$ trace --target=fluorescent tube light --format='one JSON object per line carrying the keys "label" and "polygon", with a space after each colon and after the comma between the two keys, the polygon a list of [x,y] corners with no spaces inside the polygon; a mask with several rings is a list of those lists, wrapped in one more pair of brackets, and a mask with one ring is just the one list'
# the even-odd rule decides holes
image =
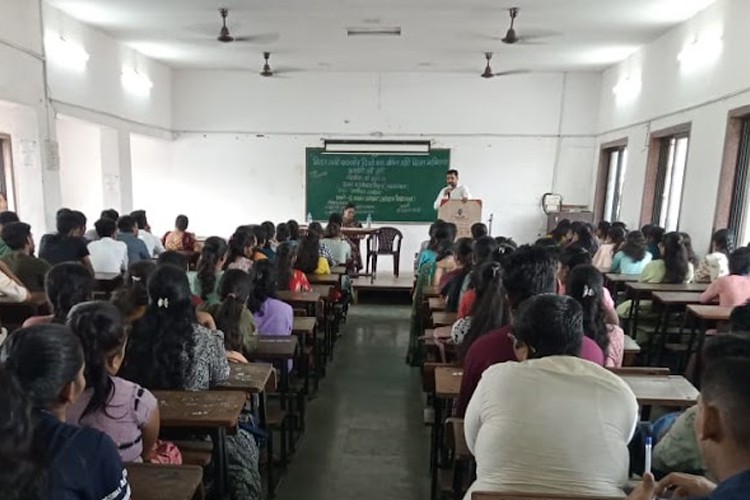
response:
{"label": "fluorescent tube light", "polygon": [[684,46],[682,51],[678,54],[677,59],[680,63],[682,68],[687,70],[696,69],[710,64],[718,59],[723,49],[723,40],[721,30],[708,30]]}
{"label": "fluorescent tube light", "polygon": [[325,153],[336,153],[341,154],[354,153],[397,154],[429,154],[430,150],[430,141],[344,141],[326,140],[324,143],[324,149]]}
{"label": "fluorescent tube light", "polygon": [[80,71],[84,70],[90,57],[89,53],[80,44],[66,40],[57,33],[47,33],[44,40],[46,53],[49,60],[60,66],[64,67],[71,70]]}
{"label": "fluorescent tube light", "polygon": [[640,75],[632,75],[622,78],[613,88],[613,92],[617,99],[618,103],[622,103],[631,101],[637,97],[640,93],[642,84]]}
{"label": "fluorescent tube light", "polygon": [[149,96],[153,83],[147,75],[129,67],[123,67],[122,71],[121,80],[123,87],[134,95],[143,96]]}
{"label": "fluorescent tube light", "polygon": [[378,27],[357,27],[347,28],[347,36],[401,36],[401,27]]}

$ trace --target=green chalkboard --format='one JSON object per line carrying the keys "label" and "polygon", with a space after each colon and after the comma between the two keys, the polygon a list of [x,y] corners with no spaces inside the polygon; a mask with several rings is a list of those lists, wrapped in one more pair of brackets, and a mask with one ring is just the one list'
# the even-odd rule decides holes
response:
{"label": "green chalkboard", "polygon": [[315,220],[327,220],[331,212],[340,212],[345,204],[352,202],[357,205],[360,220],[371,214],[375,222],[428,222],[436,220],[436,212],[432,206],[440,189],[445,186],[445,173],[450,167],[450,150],[433,150],[425,155],[359,154],[326,153],[320,148],[306,148],[306,213],[311,213]]}

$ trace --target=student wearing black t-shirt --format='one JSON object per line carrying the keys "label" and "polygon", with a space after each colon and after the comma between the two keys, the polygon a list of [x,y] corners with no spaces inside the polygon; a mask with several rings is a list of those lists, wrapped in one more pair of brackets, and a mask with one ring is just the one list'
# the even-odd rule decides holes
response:
{"label": "student wearing black t-shirt", "polygon": [[89,257],[89,251],[87,247],[87,242],[83,236],[85,232],[86,218],[81,212],[73,211],[59,211],[57,219],[57,234],[45,235],[40,246],[40,257],[53,266],[63,262],[79,262],[85,266],[93,273],[93,266]]}
{"label": "student wearing black t-shirt", "polygon": [[81,428],[64,423],[66,408],[80,396],[85,387],[83,351],[77,338],[67,327],[60,325],[42,325],[18,330],[8,338],[0,355],[0,415],[4,416],[0,424],[0,463],[4,464],[0,480],[0,494],[4,500],[126,500],[130,497],[130,487],[114,442],[105,434],[90,428]]}

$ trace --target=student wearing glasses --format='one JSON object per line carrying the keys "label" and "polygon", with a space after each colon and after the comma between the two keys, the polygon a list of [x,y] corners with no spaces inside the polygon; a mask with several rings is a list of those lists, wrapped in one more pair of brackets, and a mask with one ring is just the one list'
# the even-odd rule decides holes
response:
{"label": "student wearing glasses", "polygon": [[520,307],[514,319],[513,333],[509,335],[518,362],[496,364],[485,371],[467,408],[464,425],[467,445],[476,459],[477,479],[464,497],[469,500],[473,491],[509,491],[528,494],[583,495],[598,497],[621,497],[629,476],[629,458],[628,445],[634,433],[638,419],[639,405],[631,389],[621,378],[602,367],[578,357],[584,338],[582,307],[573,298],[551,294],[542,294],[526,300]]}

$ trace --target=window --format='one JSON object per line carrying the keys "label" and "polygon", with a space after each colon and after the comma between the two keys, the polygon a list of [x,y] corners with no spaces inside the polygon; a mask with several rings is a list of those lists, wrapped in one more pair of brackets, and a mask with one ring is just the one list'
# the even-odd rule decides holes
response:
{"label": "window", "polygon": [[620,213],[623,187],[627,161],[627,146],[621,146],[620,148],[614,149],[608,151],[608,176],[603,219],[612,222],[620,220]]}
{"label": "window", "polygon": [[750,236],[750,215],[747,208],[748,196],[748,172],[750,169],[750,116],[746,116],[741,121],[741,126],[739,139],[737,160],[735,174],[735,182],[733,182],[730,210],[728,224],[728,228],[732,229],[736,235],[740,236],[740,242],[746,242]]}
{"label": "window", "polygon": [[654,189],[651,221],[663,227],[668,231],[674,231],[678,229],[685,170],[687,159],[689,140],[687,133],[659,138],[657,142],[658,146],[658,159]]}
{"label": "window", "polygon": [[604,145],[601,151],[594,207],[594,211],[598,219],[611,222],[620,220],[620,216],[622,201],[622,195],[626,171],[627,159],[627,140],[622,140]]}

